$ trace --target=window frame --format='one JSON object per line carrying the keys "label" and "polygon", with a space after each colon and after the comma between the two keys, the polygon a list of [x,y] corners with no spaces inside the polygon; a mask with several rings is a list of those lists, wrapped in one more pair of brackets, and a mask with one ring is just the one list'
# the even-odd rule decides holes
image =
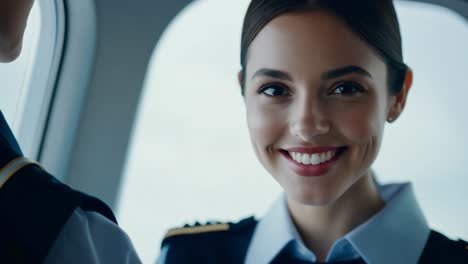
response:
{"label": "window frame", "polygon": [[53,93],[47,105],[48,107],[47,115],[43,130],[41,141],[38,147],[38,160],[49,172],[62,181],[67,183],[68,168],[72,158],[72,153],[75,146],[81,118],[82,109],[85,103],[89,85],[94,69],[97,41],[97,21],[94,0],[53,0],[62,7],[61,18],[64,34],[60,52],[57,58],[57,67],[55,73],[55,79],[49,84],[53,89]]}
{"label": "window frame", "polygon": [[[28,66],[30,70],[26,78],[25,87],[27,91],[25,98],[21,98],[22,102],[22,106],[21,115],[17,138],[20,143],[25,155],[33,159],[39,159],[39,155],[42,141],[48,118],[49,107],[53,97],[55,83],[61,60],[64,40],[65,36],[65,12],[62,0],[49,1],[47,0],[38,0],[41,23],[39,37],[32,61]],[[44,69],[50,69],[45,72]]]}

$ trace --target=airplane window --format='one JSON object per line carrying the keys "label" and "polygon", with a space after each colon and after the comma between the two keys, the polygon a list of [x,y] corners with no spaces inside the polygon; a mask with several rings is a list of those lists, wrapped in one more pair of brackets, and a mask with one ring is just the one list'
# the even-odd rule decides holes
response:
{"label": "airplane window", "polygon": [[22,104],[28,88],[28,78],[30,78],[32,68],[34,64],[35,54],[38,42],[41,23],[39,5],[39,1],[36,1],[31,11],[24,37],[24,44],[22,52],[19,58],[14,62],[6,64],[0,62],[0,75],[2,79],[2,84],[0,100],[0,108],[6,119],[9,123],[14,133],[17,134],[20,126],[22,114]]}
{"label": "airplane window", "polygon": [[[236,1],[205,0],[195,2],[178,15],[157,45],[150,65],[128,157],[118,213],[121,224],[131,237],[144,262],[153,262],[159,251],[160,240],[168,228],[197,221],[218,220],[236,220],[254,214],[261,216],[269,207],[281,190],[260,165],[251,148],[245,120],[244,106],[236,78],[239,67],[239,48],[242,18],[248,4],[248,0]],[[468,239],[466,200],[468,161],[464,148],[468,144],[465,106],[468,95],[466,72],[468,68],[468,22],[453,11],[434,5],[406,1],[396,3],[403,33],[405,59],[415,72],[414,86],[411,91],[407,107],[399,121],[387,126],[383,147],[374,167],[380,182],[413,181],[420,204],[432,227],[454,238],[459,237]]]}

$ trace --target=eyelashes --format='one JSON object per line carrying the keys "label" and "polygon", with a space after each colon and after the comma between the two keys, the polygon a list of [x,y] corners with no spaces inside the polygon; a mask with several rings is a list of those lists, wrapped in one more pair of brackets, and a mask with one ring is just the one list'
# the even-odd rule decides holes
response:
{"label": "eyelashes", "polygon": [[[364,93],[366,90],[363,86],[355,82],[347,81],[345,82],[339,82],[335,84],[331,87],[327,93],[327,95],[338,96],[350,97],[357,96]],[[272,83],[261,86],[256,93],[270,97],[284,97],[292,95],[292,93],[289,88],[285,85],[278,83]]]}
{"label": "eyelashes", "polygon": [[259,94],[262,94],[271,97],[283,97],[291,94],[288,88],[281,84],[275,83],[272,84],[268,84],[261,87],[258,91]]}
{"label": "eyelashes", "polygon": [[365,90],[362,86],[356,83],[352,82],[339,82],[341,83],[336,84],[332,90],[333,91],[329,94],[339,95],[343,95],[350,96],[363,93]]}

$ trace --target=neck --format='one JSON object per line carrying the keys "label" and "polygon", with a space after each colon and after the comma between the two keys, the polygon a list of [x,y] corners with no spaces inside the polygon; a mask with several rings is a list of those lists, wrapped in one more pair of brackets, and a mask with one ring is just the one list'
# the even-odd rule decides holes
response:
{"label": "neck", "polygon": [[384,207],[384,203],[377,191],[371,172],[368,172],[352,186],[338,199],[332,203],[324,206],[312,206],[299,203],[288,198],[288,206],[293,220],[306,246],[315,253],[318,261],[324,261],[333,243],[370,218],[382,208]]}

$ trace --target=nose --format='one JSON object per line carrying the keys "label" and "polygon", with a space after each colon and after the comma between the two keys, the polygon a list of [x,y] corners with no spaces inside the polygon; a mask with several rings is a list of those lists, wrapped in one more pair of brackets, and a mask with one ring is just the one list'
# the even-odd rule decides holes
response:
{"label": "nose", "polygon": [[291,114],[290,130],[292,134],[297,137],[301,140],[305,142],[309,142],[313,141],[316,137],[320,135],[327,134],[330,130],[331,126],[329,121],[323,108],[320,103],[315,101],[309,100],[305,100],[301,103],[295,108]]}

